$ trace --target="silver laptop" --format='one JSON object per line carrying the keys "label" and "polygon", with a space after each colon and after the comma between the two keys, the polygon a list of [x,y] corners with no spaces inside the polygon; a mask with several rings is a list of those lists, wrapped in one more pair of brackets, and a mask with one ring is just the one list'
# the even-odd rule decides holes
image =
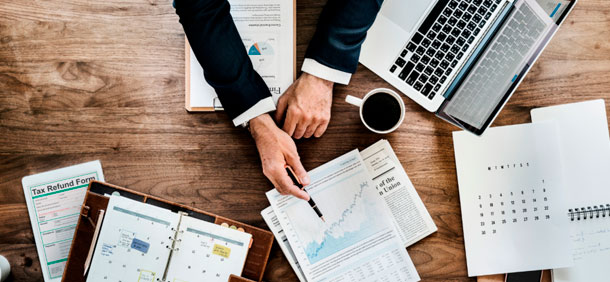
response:
{"label": "silver laptop", "polygon": [[416,102],[443,119],[474,134],[481,135],[490,125],[574,6],[575,0],[385,0],[382,7],[363,44],[360,62]]}

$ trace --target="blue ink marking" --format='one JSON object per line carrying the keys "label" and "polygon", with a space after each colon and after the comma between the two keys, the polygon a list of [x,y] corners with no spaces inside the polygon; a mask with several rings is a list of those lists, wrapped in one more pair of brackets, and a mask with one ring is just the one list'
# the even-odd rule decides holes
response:
{"label": "blue ink marking", "polygon": [[104,242],[102,247],[101,254],[102,255],[107,257],[112,255],[113,254],[113,250],[115,246],[105,243]]}
{"label": "blue ink marking", "polygon": [[560,7],[561,6],[561,2],[560,4],[559,2],[553,11],[550,15],[551,18],[554,16]]}
{"label": "blue ink marking", "polygon": [[143,241],[136,238],[134,238],[131,244],[131,248],[142,252],[145,253],[147,253],[149,249],[150,245],[149,243]]}
{"label": "blue ink marking", "polygon": [[517,79],[518,75],[514,75],[514,76],[511,81],[512,82],[513,82]]}

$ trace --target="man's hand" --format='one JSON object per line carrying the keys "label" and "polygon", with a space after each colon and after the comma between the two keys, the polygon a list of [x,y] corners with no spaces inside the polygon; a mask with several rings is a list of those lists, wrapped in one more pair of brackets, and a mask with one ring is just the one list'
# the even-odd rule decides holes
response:
{"label": "man's hand", "polygon": [[289,135],[297,139],[302,137],[309,138],[312,136],[319,137],[326,131],[330,118],[331,111],[333,82],[322,79],[304,72],[286,91],[281,97],[278,102],[275,118],[278,123],[286,116],[284,121],[283,130]]}
{"label": "man's hand", "polygon": [[304,185],[308,185],[310,180],[300,161],[295,144],[291,137],[279,128],[277,126],[269,114],[264,114],[250,120],[250,131],[255,141],[261,160],[264,175],[269,179],[277,190],[283,195],[291,194],[304,200],[309,200],[309,195],[294,185],[287,173],[285,167],[286,164],[290,165]]}

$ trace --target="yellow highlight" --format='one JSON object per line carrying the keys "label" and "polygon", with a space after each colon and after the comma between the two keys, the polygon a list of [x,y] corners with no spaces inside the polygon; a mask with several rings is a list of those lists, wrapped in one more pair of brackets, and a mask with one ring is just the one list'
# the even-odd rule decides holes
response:
{"label": "yellow highlight", "polygon": [[153,282],[155,279],[155,272],[150,271],[146,270],[141,270],[138,278],[138,282]]}
{"label": "yellow highlight", "polygon": [[231,250],[229,247],[224,246],[217,244],[215,244],[213,250],[213,254],[221,256],[225,258],[229,258]]}

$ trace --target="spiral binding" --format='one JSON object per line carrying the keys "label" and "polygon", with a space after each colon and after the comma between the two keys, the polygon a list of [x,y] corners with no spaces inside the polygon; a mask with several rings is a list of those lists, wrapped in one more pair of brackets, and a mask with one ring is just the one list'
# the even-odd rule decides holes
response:
{"label": "spiral binding", "polygon": [[585,207],[570,209],[568,211],[568,215],[571,221],[576,221],[598,218],[603,217],[610,216],[610,204],[601,205],[597,206],[597,205]]}

